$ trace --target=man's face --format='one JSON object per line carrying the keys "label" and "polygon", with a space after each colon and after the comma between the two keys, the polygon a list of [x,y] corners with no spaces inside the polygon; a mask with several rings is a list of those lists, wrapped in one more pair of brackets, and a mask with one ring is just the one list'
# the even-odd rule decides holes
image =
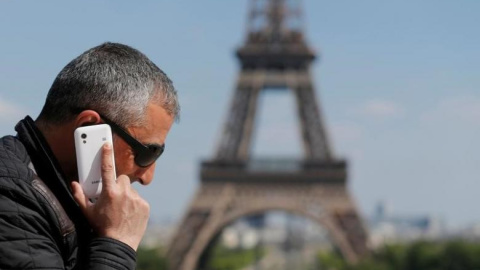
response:
{"label": "man's face", "polygon": [[[160,106],[155,104],[150,104],[147,109],[146,124],[140,127],[131,127],[126,130],[133,137],[144,145],[153,144],[161,145],[164,144],[168,133],[173,123],[174,118],[166,112],[166,110]],[[123,174],[129,176],[132,182],[137,181],[143,185],[147,185],[152,182],[155,167],[155,163],[146,167],[141,167],[134,163],[135,154],[132,149],[121,137],[114,135],[114,149],[116,172],[118,176]]]}

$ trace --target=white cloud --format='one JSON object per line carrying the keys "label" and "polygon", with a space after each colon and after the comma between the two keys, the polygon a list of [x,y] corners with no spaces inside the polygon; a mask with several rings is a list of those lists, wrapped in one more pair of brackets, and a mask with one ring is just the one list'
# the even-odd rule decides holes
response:
{"label": "white cloud", "polygon": [[382,99],[372,99],[359,106],[355,111],[357,114],[368,117],[378,119],[384,120],[390,118],[397,118],[403,116],[405,111],[402,106],[391,101]]}
{"label": "white cloud", "polygon": [[453,97],[441,100],[437,104],[437,106],[426,112],[420,118],[423,122],[428,123],[442,123],[444,122],[461,124],[478,125],[480,126],[480,96],[460,96],[458,97]]}

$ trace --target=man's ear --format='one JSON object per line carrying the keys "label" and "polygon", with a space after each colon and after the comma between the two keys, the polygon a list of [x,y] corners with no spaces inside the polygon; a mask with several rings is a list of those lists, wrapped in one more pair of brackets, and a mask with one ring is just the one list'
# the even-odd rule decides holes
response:
{"label": "man's ear", "polygon": [[77,128],[82,126],[86,126],[99,124],[101,123],[101,119],[100,115],[96,112],[92,110],[84,110],[75,117],[75,128]]}

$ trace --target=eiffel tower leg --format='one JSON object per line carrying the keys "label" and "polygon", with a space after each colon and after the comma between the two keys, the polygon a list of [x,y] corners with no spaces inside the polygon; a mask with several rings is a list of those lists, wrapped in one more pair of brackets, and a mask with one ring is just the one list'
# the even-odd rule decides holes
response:
{"label": "eiffel tower leg", "polygon": [[324,213],[323,217],[324,219],[322,223],[328,230],[331,234],[337,247],[341,252],[344,258],[351,263],[357,262],[359,258],[368,254],[367,243],[367,236],[365,228],[359,216],[353,199],[349,193],[347,187],[343,184],[319,184],[314,192],[314,205],[318,205],[323,206]]}
{"label": "eiffel tower leg", "polygon": [[170,270],[194,270],[202,253],[211,240],[211,236],[215,234],[215,230],[219,228],[218,224],[223,218],[230,201],[233,197],[234,190],[230,184],[220,183],[222,184],[203,185],[200,191],[190,206],[189,213],[184,219],[173,240],[170,244],[167,256]]}
{"label": "eiffel tower leg", "polygon": [[[306,159],[313,160],[331,160],[331,152],[329,146],[328,139],[325,131],[323,122],[320,116],[312,83],[308,82],[306,83],[297,83],[293,89],[295,90],[299,119],[300,118],[302,134],[305,148]],[[305,81],[305,74],[300,74],[299,76]]]}
{"label": "eiffel tower leg", "polygon": [[206,221],[208,220],[210,213],[208,210],[196,209],[189,209],[188,213],[184,218],[174,237],[169,245],[169,249],[167,255],[168,269],[175,270],[179,269],[190,247],[193,241],[194,243],[197,232],[202,229]]}
{"label": "eiffel tower leg", "polygon": [[258,97],[260,90],[261,78],[261,74],[254,73],[242,72],[238,81],[237,86],[231,105],[228,117],[224,127],[224,132],[221,140],[218,146],[216,156],[216,160],[237,160],[244,161],[248,158],[251,136],[253,128]]}
{"label": "eiffel tower leg", "polygon": [[345,211],[340,211],[333,213],[332,217],[336,225],[345,234],[349,244],[356,256],[357,257],[361,257],[367,255],[369,252],[366,244],[367,242],[367,237],[365,228],[362,222],[355,209],[352,208]]}

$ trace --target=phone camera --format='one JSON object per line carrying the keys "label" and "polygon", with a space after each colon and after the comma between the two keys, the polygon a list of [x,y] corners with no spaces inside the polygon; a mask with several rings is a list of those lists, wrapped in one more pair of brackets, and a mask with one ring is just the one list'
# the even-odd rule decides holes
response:
{"label": "phone camera", "polygon": [[84,133],[82,135],[81,133],[81,138],[84,139],[88,136]]}

